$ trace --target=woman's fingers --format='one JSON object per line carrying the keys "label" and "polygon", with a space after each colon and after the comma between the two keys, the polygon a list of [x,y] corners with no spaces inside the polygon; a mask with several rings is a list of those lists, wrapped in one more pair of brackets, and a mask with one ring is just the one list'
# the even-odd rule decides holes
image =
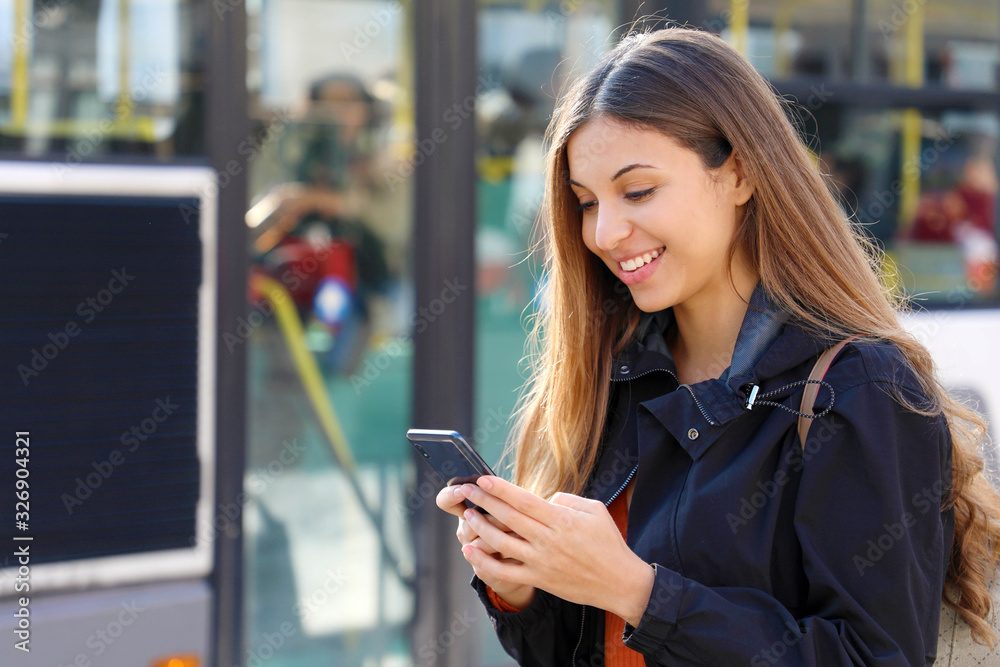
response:
{"label": "woman's fingers", "polygon": [[475,545],[467,545],[462,548],[463,555],[472,566],[477,576],[496,590],[502,587],[507,590],[513,584],[519,587],[528,583],[521,580],[525,573],[523,564],[515,559],[505,558],[498,558],[481,550]]}
{"label": "woman's fingers", "polygon": [[[456,485],[446,487],[439,492],[436,498],[436,505],[441,509],[462,519],[468,507],[465,505],[466,497],[461,490],[460,486]],[[481,515],[490,523],[498,529],[505,532],[511,532],[510,528],[496,517],[489,515]]]}
{"label": "woman's fingers", "polygon": [[519,512],[533,518],[546,525],[553,514],[549,503],[542,498],[524,489],[501,478],[493,476],[482,476],[477,481],[477,486],[490,495],[500,499]]}
{"label": "woman's fingers", "polygon": [[605,505],[597,500],[584,498],[573,494],[558,492],[550,499],[550,503],[589,514],[600,514]]}
{"label": "woman's fingers", "polygon": [[441,509],[460,518],[467,508],[464,503],[467,498],[461,493],[459,485],[453,486],[446,486],[438,493],[435,499],[436,505]]}
{"label": "woman's fingers", "polygon": [[531,549],[526,541],[514,533],[505,531],[498,528],[480,513],[470,509],[464,515],[465,521],[473,532],[494,551],[499,552],[506,558],[512,558],[523,561],[526,555],[526,550]]}
{"label": "woman's fingers", "polygon": [[[535,537],[546,535],[550,532],[542,518],[551,519],[550,512],[541,506],[548,507],[548,503],[532,493],[497,478],[484,476],[479,479],[478,484],[464,484],[459,487],[463,496],[498,520],[510,530],[523,536],[530,541]],[[500,488],[506,497],[492,494],[492,488]],[[491,485],[488,480],[493,480],[498,483]]]}
{"label": "woman's fingers", "polygon": [[502,558],[502,554],[487,543],[480,537],[475,537],[477,538],[470,542],[468,544],[481,550],[485,553],[493,556]]}
{"label": "woman's fingers", "polygon": [[461,545],[473,545],[489,554],[494,554],[498,551],[480,537],[478,533],[473,529],[468,521],[461,519],[456,532],[457,537]]}

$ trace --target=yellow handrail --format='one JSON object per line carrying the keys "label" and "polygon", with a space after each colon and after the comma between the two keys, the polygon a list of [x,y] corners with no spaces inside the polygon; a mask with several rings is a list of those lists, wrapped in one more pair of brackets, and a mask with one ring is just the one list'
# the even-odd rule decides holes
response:
{"label": "yellow handrail", "polygon": [[30,10],[31,0],[15,0],[15,10],[13,48],[13,60],[11,88],[11,122],[16,127],[22,127],[26,124],[28,115],[29,85],[30,87],[28,60],[30,33]]}
{"label": "yellow handrail", "polygon": [[341,466],[346,472],[354,472],[356,466],[352,453],[330,400],[316,360],[305,344],[305,334],[299,317],[293,305],[292,297],[282,284],[267,276],[255,273],[250,278],[251,287],[265,295],[273,305],[276,319],[283,334],[288,348],[313,408]]}
{"label": "yellow handrail", "polygon": [[119,24],[118,29],[119,51],[119,95],[115,110],[117,121],[127,121],[131,115],[132,109],[132,102],[129,90],[130,54],[130,0],[119,0]]}
{"label": "yellow handrail", "polygon": [[64,137],[68,138],[79,137],[87,133],[91,133],[107,138],[137,139],[151,143],[157,140],[155,129],[155,118],[148,116],[132,116],[126,120],[110,119],[59,119],[17,123],[13,122],[0,126],[0,135],[13,136],[22,136],[31,135],[51,137]]}

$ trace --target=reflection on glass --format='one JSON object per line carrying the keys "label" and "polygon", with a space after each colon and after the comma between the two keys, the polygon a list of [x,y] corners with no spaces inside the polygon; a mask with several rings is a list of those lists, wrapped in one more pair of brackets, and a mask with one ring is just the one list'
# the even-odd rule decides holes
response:
{"label": "reflection on glass", "polygon": [[925,140],[920,156],[923,168],[921,191],[914,210],[896,236],[903,283],[909,293],[919,295],[928,291],[927,300],[959,303],[996,297],[998,256],[996,210],[998,186],[997,171],[997,142],[999,125],[995,115],[950,114],[943,117],[938,135],[933,142]]}
{"label": "reflection on glass", "polygon": [[[926,57],[926,80],[928,84],[939,84],[951,89],[990,91],[1000,91],[1000,3],[984,0],[964,0],[960,2],[946,2],[942,0],[928,0],[923,9],[923,27]],[[888,26],[904,23],[913,12],[897,9],[888,19]]]}
{"label": "reflection on glass", "polygon": [[257,264],[275,278],[285,281],[302,319],[313,325],[313,340],[323,339],[325,366],[334,374],[349,375],[355,372],[371,337],[373,300],[388,293],[389,279],[384,243],[363,217],[374,187],[372,168],[375,157],[369,136],[377,124],[375,99],[361,80],[348,74],[333,74],[315,82],[310,86],[307,108],[300,118],[288,124],[276,140],[281,164],[293,180],[273,186],[263,194],[262,203],[251,211]]}
{"label": "reflection on glass", "polygon": [[94,156],[112,153],[144,153],[162,156],[202,154],[202,95],[200,74],[204,69],[204,30],[207,5],[186,0],[125,0],[46,2],[34,3],[29,0],[0,0],[0,148],[33,155],[64,152],[68,166]]}
{"label": "reflection on glass", "polygon": [[847,211],[887,250],[898,287],[918,299],[917,303],[959,305],[997,298],[997,175],[998,165],[997,140],[1000,135],[1000,121],[995,113],[948,112],[923,116],[917,126],[917,148],[909,153],[903,150],[907,125],[904,111],[868,111],[836,107],[817,114],[823,151],[819,156],[839,191]]}
{"label": "reflection on glass", "polygon": [[742,49],[768,78],[818,77],[859,81],[900,81],[910,59],[915,58],[923,82],[954,89],[1000,91],[1000,5],[990,0],[929,0],[917,2],[859,2],[855,0],[715,0],[705,4],[710,17],[703,27],[717,33]]}
{"label": "reflection on glass", "polygon": [[[753,63],[780,88],[784,79],[815,80],[810,97],[798,100],[807,110],[802,119],[806,133],[816,135],[822,161],[847,210],[887,252],[887,271],[896,286],[922,304],[966,305],[998,298],[997,181],[1000,122],[995,112],[929,111],[914,108],[885,110],[852,103],[863,94],[849,84],[884,87],[890,100],[893,88],[935,88],[942,91],[1000,91],[1000,3],[977,0],[884,3],[806,0],[715,0],[708,4],[713,29],[734,44],[741,44]],[[846,85],[845,95],[835,95],[824,86],[839,79]]]}
{"label": "reflection on glass", "polygon": [[397,2],[285,0],[250,4],[248,49],[252,115],[258,127],[247,147],[251,201],[246,217],[250,239],[251,289],[245,336],[231,339],[232,345],[247,343],[249,370],[248,458],[245,481],[247,493],[247,662],[285,627],[284,645],[266,664],[305,667],[335,664],[384,666],[409,664],[407,627],[412,615],[412,553],[407,521],[412,511],[403,492],[412,473],[405,432],[409,425],[411,349],[408,312],[411,308],[409,182],[401,168],[412,151],[409,56],[405,52],[405,9]]}

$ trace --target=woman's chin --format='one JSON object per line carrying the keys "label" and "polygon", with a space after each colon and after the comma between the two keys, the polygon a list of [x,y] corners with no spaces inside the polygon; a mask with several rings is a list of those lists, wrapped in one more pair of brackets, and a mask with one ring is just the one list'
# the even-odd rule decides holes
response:
{"label": "woman's chin", "polygon": [[638,287],[630,287],[632,299],[638,309],[644,312],[651,313],[658,312],[675,305],[675,302],[660,291]]}

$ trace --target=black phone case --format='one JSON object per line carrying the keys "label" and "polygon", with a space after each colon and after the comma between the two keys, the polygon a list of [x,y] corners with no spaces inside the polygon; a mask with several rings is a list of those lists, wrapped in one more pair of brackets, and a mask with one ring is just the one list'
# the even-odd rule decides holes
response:
{"label": "black phone case", "polygon": [[[490,467],[457,431],[416,429],[409,429],[405,435],[432,470],[440,488],[456,484],[475,483],[480,476],[487,475],[496,476]],[[487,512],[466,500],[466,506],[486,514]]]}

